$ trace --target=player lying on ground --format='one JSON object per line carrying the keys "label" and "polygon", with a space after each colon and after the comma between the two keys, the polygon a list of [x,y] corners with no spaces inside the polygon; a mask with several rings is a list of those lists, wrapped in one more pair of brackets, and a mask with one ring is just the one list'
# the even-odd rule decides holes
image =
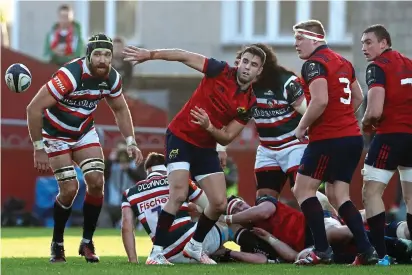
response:
{"label": "player lying on ground", "polygon": [[326,36],[322,23],[316,20],[309,20],[293,26],[295,34],[295,46],[298,56],[305,61],[302,67],[302,84],[308,104],[307,109],[296,129],[296,137],[300,140],[305,140],[306,130],[308,134],[309,142],[301,161],[293,192],[298,202],[312,233],[315,247],[310,256],[303,260],[297,261],[296,264],[311,265],[331,262],[332,250],[328,242],[324,224],[323,210],[316,196],[317,191],[322,181],[326,181],[326,194],[352,232],[356,242],[359,254],[354,264],[375,264],[379,260],[376,251],[367,238],[360,214],[350,199],[349,185],[363,152],[363,140],[355,114],[363,100],[363,94],[355,75],[355,71],[352,64],[339,54],[329,48],[326,42]]}
{"label": "player lying on ground", "polygon": [[[306,147],[307,141],[299,141],[295,136],[295,129],[298,125],[306,108],[306,101],[300,81],[294,72],[288,70],[278,64],[278,61],[273,49],[265,44],[258,43],[252,45],[260,48],[266,53],[266,60],[262,74],[258,76],[253,86],[254,91],[257,98],[257,107],[253,113],[253,118],[259,136],[260,144],[257,148],[255,166],[255,173],[257,184],[257,197],[265,194],[278,197],[288,178],[293,188],[297,171],[304,151]],[[236,58],[235,65],[239,63],[242,51],[238,51]]]}
{"label": "player lying on ground", "polygon": [[[260,236],[273,245],[277,252],[281,252],[280,249],[276,249],[274,245],[283,245],[283,253],[286,253],[287,257],[282,254],[278,254],[284,261],[291,262],[304,258],[308,254],[306,253],[301,257],[297,257],[298,253],[305,248],[313,248],[313,240],[302,213],[288,206],[276,201],[273,197],[266,196],[258,198],[256,206],[251,207],[240,198],[232,198],[228,204],[228,216],[224,217],[226,221],[230,220],[238,222],[246,226],[252,225],[261,228],[254,231]],[[337,263],[346,263],[353,262],[356,256],[356,248],[354,245],[353,235],[348,227],[341,222],[340,218],[335,215],[336,212],[328,201],[326,196],[318,191],[317,195],[322,204],[324,211],[325,228],[328,240],[334,251],[334,261]],[[386,240],[387,245],[391,247],[391,256],[403,262],[411,258],[412,248],[412,242],[407,240],[387,237]],[[285,245],[289,245],[289,249],[285,249]],[[272,232],[268,235],[265,231]]]}
{"label": "player lying on ground", "polygon": [[[144,165],[148,175],[146,180],[141,181],[124,192],[122,206],[122,239],[129,262],[138,262],[134,231],[137,217],[153,241],[155,235],[158,218],[161,208],[165,205],[169,198],[169,186],[166,174],[166,168],[164,165],[165,158],[162,154],[151,153],[146,160]],[[183,247],[191,238],[198,224],[192,221],[189,212],[189,201],[197,205],[201,213],[208,203],[205,193],[192,182],[189,180],[189,193],[187,199],[180,208],[172,225],[167,244],[164,250],[164,256],[171,263],[191,263],[198,262],[183,255]],[[203,246],[208,256],[212,255],[222,247],[225,242],[234,240],[234,236],[242,240],[247,238],[246,234],[242,237],[238,236],[237,232],[241,229],[241,225],[234,225],[231,230],[225,223],[218,222],[206,236]],[[230,256],[240,261],[255,263],[261,263],[268,262],[267,256],[260,254],[256,254],[241,252],[232,252]],[[259,239],[255,238],[254,247],[266,246]]]}
{"label": "player lying on ground", "polygon": [[63,236],[66,223],[70,216],[72,209],[72,204],[78,192],[78,182],[73,164],[77,163],[82,170],[87,188],[83,209],[84,222],[83,227],[83,237],[79,249],[79,254],[84,256],[87,262],[98,262],[99,258],[95,253],[95,248],[92,240],[103,203],[104,171],[104,158],[99,139],[94,126],[93,113],[101,100],[105,99],[112,110],[121,133],[126,138],[128,154],[134,157],[138,165],[143,159],[135,141],[134,128],[128,107],[122,93],[122,82],[120,74],[111,66],[113,48],[112,39],[103,34],[98,34],[90,38],[87,44],[86,57],[76,59],[60,68],[53,76],[51,80],[42,87],[27,107],[27,116],[29,132],[34,145],[34,166],[41,172],[47,171],[51,167],[59,186],[59,193],[56,198],[53,213],[54,226],[51,247],[51,262],[66,262],[63,241]]}
{"label": "player lying on ground", "polygon": [[266,58],[265,54],[260,48],[252,46],[245,49],[242,54],[241,61],[237,68],[231,67],[226,63],[199,54],[177,49],[150,50],[137,48],[132,46],[125,49],[125,60],[140,63],[150,60],[178,61],[204,74],[198,87],[189,100],[168,126],[166,137],[166,160],[170,185],[170,198],[160,213],[153,249],[147,261],[148,264],[169,264],[162,253],[168,242],[169,231],[181,205],[186,199],[188,190],[187,183],[191,174],[207,194],[209,203],[199,220],[196,231],[191,240],[185,245],[184,252],[187,256],[205,264],[215,264],[202,250],[202,242],[226,208],[226,189],[225,178],[216,149],[216,143],[226,145],[236,138],[251,118],[256,101],[251,84],[262,71]]}
{"label": "player lying on ground", "polygon": [[373,243],[382,261],[382,264],[389,265],[389,261],[386,256],[386,251],[384,239],[385,229],[385,208],[382,198],[385,189],[396,170],[398,170],[401,182],[403,195],[407,210],[406,221],[410,233],[412,229],[412,113],[410,109],[412,101],[412,60],[392,48],[391,38],[389,33],[383,25],[374,25],[367,28],[362,35],[362,50],[369,64],[366,70],[366,80],[368,87],[367,107],[362,121],[363,129],[366,134],[376,129],[376,134],[373,138],[367,154],[362,172],[364,184],[363,189],[363,201],[369,226],[373,236]]}

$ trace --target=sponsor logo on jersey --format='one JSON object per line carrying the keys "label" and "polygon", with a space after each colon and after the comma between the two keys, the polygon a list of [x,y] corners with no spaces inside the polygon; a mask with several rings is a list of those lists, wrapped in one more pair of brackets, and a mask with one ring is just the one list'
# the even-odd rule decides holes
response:
{"label": "sponsor logo on jersey", "polygon": [[140,213],[144,212],[145,210],[153,208],[157,206],[158,205],[166,204],[169,199],[169,196],[167,195],[164,196],[156,197],[138,204],[138,208]]}
{"label": "sponsor logo on jersey", "polygon": [[165,177],[166,178],[155,179],[149,180],[151,181],[141,183],[137,185],[137,188],[139,192],[151,189],[155,187],[159,187],[164,186],[168,184],[167,178]]}

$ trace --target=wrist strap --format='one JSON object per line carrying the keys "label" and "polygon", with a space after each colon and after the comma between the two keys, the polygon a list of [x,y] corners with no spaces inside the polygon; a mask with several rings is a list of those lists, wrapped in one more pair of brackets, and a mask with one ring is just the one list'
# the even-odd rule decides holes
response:
{"label": "wrist strap", "polygon": [[44,149],[44,144],[42,140],[38,140],[40,141],[34,141],[33,144],[35,150],[40,150]]}
{"label": "wrist strap", "polygon": [[126,144],[127,146],[131,146],[133,145],[137,146],[137,144],[135,140],[134,136],[128,136],[126,139]]}
{"label": "wrist strap", "polygon": [[226,151],[227,146],[224,146],[218,143],[217,142],[216,151],[220,152],[218,151]]}

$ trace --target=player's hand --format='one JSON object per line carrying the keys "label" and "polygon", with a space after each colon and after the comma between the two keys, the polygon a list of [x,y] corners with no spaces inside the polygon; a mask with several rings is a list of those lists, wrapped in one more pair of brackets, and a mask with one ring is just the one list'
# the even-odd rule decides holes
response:
{"label": "player's hand", "polygon": [[34,150],[34,168],[36,168],[40,173],[44,173],[48,171],[49,169],[49,159],[47,154],[44,149],[40,149],[42,150]]}
{"label": "player's hand", "polygon": [[190,110],[190,114],[196,119],[194,120],[190,120],[194,123],[199,125],[203,128],[207,130],[210,126],[211,125],[209,117],[205,110],[196,106],[195,107],[195,108]]}
{"label": "player's hand", "polygon": [[132,144],[127,146],[127,152],[130,158],[134,159],[134,160],[136,163],[136,165],[140,165],[141,164],[143,160],[143,156],[142,153],[139,148],[134,144]]}
{"label": "player's hand", "polygon": [[295,130],[295,135],[298,140],[302,142],[304,142],[308,140],[305,134],[306,134],[307,129],[305,128],[300,127],[300,124]]}
{"label": "player's hand", "polygon": [[252,232],[257,236],[264,240],[268,240],[270,237],[270,233],[269,233],[265,230],[257,227],[253,227],[253,228]]}
{"label": "player's hand", "polygon": [[151,51],[143,48],[138,48],[134,46],[128,46],[124,48],[123,52],[124,56],[125,56],[124,61],[127,61],[132,62],[133,65],[135,65],[139,63],[142,63],[146,61],[151,59]]}
{"label": "player's hand", "polygon": [[222,168],[224,169],[226,168],[227,160],[227,156],[228,158],[226,151],[218,151],[218,157]]}

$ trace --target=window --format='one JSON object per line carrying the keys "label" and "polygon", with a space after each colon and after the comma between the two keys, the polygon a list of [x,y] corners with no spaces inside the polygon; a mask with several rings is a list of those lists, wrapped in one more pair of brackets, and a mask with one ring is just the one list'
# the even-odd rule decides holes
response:
{"label": "window", "polygon": [[75,4],[76,5],[75,14],[82,26],[83,35],[85,39],[98,32],[103,32],[112,37],[120,36],[124,38],[128,44],[139,44],[139,28],[140,26],[139,17],[141,1],[132,1],[134,0],[126,1],[106,0],[104,1],[76,1]]}
{"label": "window", "polygon": [[[301,0],[295,1],[278,1],[270,0],[264,1],[242,0],[236,1],[222,1],[222,31],[221,36],[223,44],[238,44],[259,42],[277,44],[291,45],[294,40],[292,26],[300,21],[311,19],[316,19],[321,21],[324,25],[327,35],[327,40],[329,44],[350,45],[352,40],[349,26],[350,18],[347,11],[348,3],[342,0],[320,1]],[[237,25],[232,23],[237,21]]]}

